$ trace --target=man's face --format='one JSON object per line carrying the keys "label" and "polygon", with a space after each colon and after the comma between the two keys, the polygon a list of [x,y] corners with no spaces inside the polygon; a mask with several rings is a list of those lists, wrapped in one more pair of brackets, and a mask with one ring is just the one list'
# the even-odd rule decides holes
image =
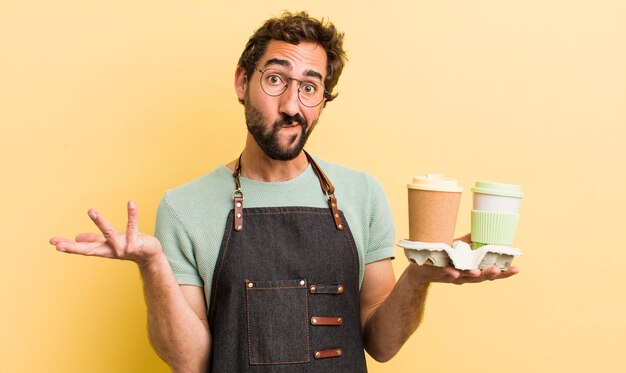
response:
{"label": "man's face", "polygon": [[[264,71],[268,69],[278,72],[290,83],[286,91],[278,96],[270,96],[263,91],[260,82],[261,72],[256,70],[246,81],[244,101],[246,122],[248,130],[257,144],[264,152],[269,157],[276,160],[291,160],[300,154],[321,113],[323,103],[312,108],[303,105],[298,96],[299,81],[287,79],[290,78],[305,81],[316,81],[322,83],[326,75],[326,53],[322,47],[317,44],[306,42],[295,45],[280,41],[271,41],[268,45],[265,53],[259,60],[256,68]],[[267,80],[269,72],[262,77]]]}

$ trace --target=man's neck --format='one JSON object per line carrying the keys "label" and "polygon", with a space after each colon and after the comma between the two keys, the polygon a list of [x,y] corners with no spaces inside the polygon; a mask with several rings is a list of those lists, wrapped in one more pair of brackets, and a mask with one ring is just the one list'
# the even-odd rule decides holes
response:
{"label": "man's neck", "polygon": [[[287,161],[281,161],[272,159],[265,154],[256,144],[253,145],[247,144],[241,155],[241,176],[258,181],[269,182],[278,182],[287,181],[293,179],[302,173],[308,166],[308,159],[303,151],[294,159]],[[233,161],[226,166],[231,169],[234,169],[236,161]]]}

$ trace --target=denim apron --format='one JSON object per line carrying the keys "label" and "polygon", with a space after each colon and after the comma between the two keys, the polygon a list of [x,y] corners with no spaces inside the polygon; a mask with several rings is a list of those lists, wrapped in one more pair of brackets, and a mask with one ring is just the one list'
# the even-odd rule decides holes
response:
{"label": "denim apron", "polygon": [[333,186],[312,158],[306,154],[329,201],[329,208],[291,207],[261,208],[243,208],[243,195],[239,182],[240,166],[239,161],[233,175],[235,181],[234,208],[230,212],[214,273],[209,310],[209,322],[212,338],[211,372],[367,372],[360,324],[359,269],[358,257],[354,240],[342,212],[338,210]]}

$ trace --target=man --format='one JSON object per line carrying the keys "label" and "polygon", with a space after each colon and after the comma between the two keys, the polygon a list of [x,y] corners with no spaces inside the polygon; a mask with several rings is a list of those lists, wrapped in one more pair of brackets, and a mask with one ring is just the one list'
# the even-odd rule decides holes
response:
{"label": "man", "polygon": [[58,250],[70,253],[131,260],[138,264],[145,288],[150,339],[157,353],[177,372],[303,371],[320,372],[366,372],[364,349],[378,362],[392,359],[420,323],[430,282],[466,283],[510,277],[518,271],[513,267],[504,273],[494,267],[483,270],[463,271],[410,264],[396,283],[391,263],[394,252],[394,229],[387,201],[381,188],[370,176],[310,157],[303,149],[326,103],[334,99],[333,91],[344,65],[343,36],[332,26],[311,18],[305,12],[268,20],[250,39],[240,59],[235,74],[235,91],[244,108],[248,132],[245,147],[239,158],[198,179],[166,193],[158,210],[156,238],[137,232],[137,207],[129,201],[127,232],[119,233],[93,208],[88,213],[103,234],[80,234],[75,241],[59,238],[50,239]]}

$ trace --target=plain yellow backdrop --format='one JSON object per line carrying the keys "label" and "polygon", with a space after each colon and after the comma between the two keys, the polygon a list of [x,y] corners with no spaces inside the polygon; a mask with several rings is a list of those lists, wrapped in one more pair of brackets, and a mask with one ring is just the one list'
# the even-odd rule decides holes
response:
{"label": "plain yellow backdrop", "polygon": [[[522,272],[509,280],[462,286],[432,285],[423,324],[393,361],[383,365],[369,360],[370,372],[443,372],[497,370],[512,372],[623,372],[623,347],[626,342],[625,249],[620,239],[625,227],[626,49],[626,3],[622,1],[325,1],[0,1],[0,195],[2,199],[0,277],[0,371],[14,372],[168,372],[148,344],[140,278],[133,263],[63,255],[46,243],[52,235],[70,236],[93,229],[85,211],[95,206],[120,228],[125,224],[125,201],[135,199],[139,204],[142,232],[153,232],[156,206],[164,191],[195,178],[238,156],[245,137],[242,109],[232,87],[236,62],[249,35],[267,18],[288,10],[305,9],[315,16],[328,18],[344,31],[349,60],[338,86],[339,97],[326,108],[307,148],[317,156],[371,173],[383,184],[392,208],[399,239],[408,236],[406,185],[413,175],[434,171],[458,178],[465,188],[456,233],[469,232],[472,182],[484,180],[521,184],[525,192],[515,244],[524,252],[515,262]],[[394,263],[397,276],[407,264],[401,248]]]}

